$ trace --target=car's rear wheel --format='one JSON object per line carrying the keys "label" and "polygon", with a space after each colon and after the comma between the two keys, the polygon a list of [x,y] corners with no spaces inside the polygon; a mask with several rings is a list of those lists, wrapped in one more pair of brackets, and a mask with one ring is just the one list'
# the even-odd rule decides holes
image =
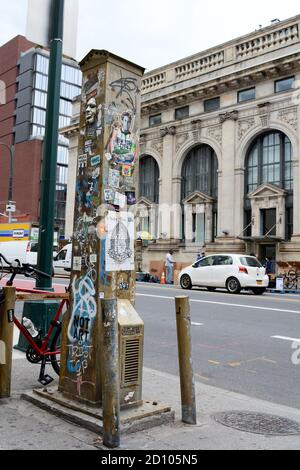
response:
{"label": "car's rear wheel", "polygon": [[255,295],[261,295],[265,293],[266,289],[267,288],[253,288],[252,290]]}
{"label": "car's rear wheel", "polygon": [[186,274],[185,274],[181,276],[180,280],[180,284],[183,289],[192,289],[192,284],[190,276]]}
{"label": "car's rear wheel", "polygon": [[213,292],[217,289],[215,287],[206,287],[209,292]]}
{"label": "car's rear wheel", "polygon": [[226,287],[229,293],[233,294],[237,294],[240,293],[241,290],[241,286],[237,278],[232,277],[228,279],[226,283]]}

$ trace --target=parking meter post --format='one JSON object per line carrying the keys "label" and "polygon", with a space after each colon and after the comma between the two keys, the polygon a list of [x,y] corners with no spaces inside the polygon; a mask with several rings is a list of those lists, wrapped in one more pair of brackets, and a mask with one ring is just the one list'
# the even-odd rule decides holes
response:
{"label": "parking meter post", "polygon": [[191,336],[191,321],[190,314],[189,297],[185,296],[179,296],[175,298],[176,310],[176,320],[178,344],[179,366],[181,393],[182,415],[182,421],[187,424],[196,425],[196,410],[195,389],[193,369],[192,359]]}
{"label": "parking meter post", "polygon": [[102,368],[103,380],[102,398],[103,410],[103,444],[110,448],[115,448],[120,446],[120,396],[119,391],[120,387],[119,378],[119,364],[118,341],[118,318],[117,299],[110,300],[102,300],[102,315],[103,320],[102,331],[102,339],[103,343],[102,356],[103,370]]}
{"label": "parking meter post", "polygon": [[12,363],[13,341],[13,331],[14,329],[13,316],[15,305],[15,287],[4,287],[1,292],[0,299],[3,299],[0,304],[0,398],[8,398],[11,394],[11,377]]}

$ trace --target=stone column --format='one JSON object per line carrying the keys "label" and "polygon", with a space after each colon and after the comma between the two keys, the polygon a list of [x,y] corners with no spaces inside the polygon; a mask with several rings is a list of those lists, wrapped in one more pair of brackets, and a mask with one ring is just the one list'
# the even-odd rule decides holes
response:
{"label": "stone column", "polygon": [[173,185],[172,198],[173,223],[173,226],[171,232],[172,238],[179,241],[182,237],[182,219],[181,196],[181,191],[182,177],[177,177],[172,180]]}
{"label": "stone column", "polygon": [[[299,149],[293,149],[294,154],[293,173],[294,178],[294,182],[293,213],[293,240],[294,240],[300,243],[300,164],[298,155]],[[300,134],[300,117],[299,119],[299,136]]]}
{"label": "stone column", "polygon": [[171,228],[171,223],[172,195],[172,175],[173,157],[175,150],[175,141],[174,137],[176,133],[176,128],[173,126],[161,129],[161,135],[163,138],[163,148],[162,171],[161,177],[162,181],[160,205],[161,221],[161,229],[160,234],[163,233],[165,239],[169,239],[172,237]]}
{"label": "stone column", "polygon": [[184,226],[185,232],[185,239],[187,243],[191,243],[193,238],[193,231],[192,226],[193,228],[193,205],[188,203],[187,203],[185,205],[184,203],[185,219],[184,217],[185,223],[185,228]]}
{"label": "stone column", "polygon": [[235,180],[234,184],[235,192],[235,202],[233,210],[234,216],[234,231],[233,236],[237,237],[242,234],[244,228],[244,195],[245,189],[244,183],[245,169],[243,168],[235,169]]}
{"label": "stone column", "polygon": [[220,121],[222,125],[222,175],[219,181],[220,184],[218,194],[218,236],[223,236],[222,231],[228,229],[230,238],[234,237],[235,233],[235,217],[233,209],[236,206],[235,201],[236,197],[234,176],[235,152],[236,122],[238,118],[237,110],[220,115]]}
{"label": "stone column", "polygon": [[63,319],[61,366],[59,390],[68,397],[93,405],[100,404],[102,400],[101,366],[103,347],[101,343],[103,321],[101,307],[101,299],[126,299],[133,302],[135,298],[134,227],[134,215],[132,209],[136,203],[136,165],[139,151],[138,146],[138,135],[140,115],[140,99],[141,79],[144,69],[106,51],[92,50],[80,64],[83,75],[83,81],[75,200],[70,307]]}
{"label": "stone column", "polygon": [[211,203],[206,203],[205,206],[205,243],[211,243],[212,241],[213,233],[212,235],[213,219],[213,204]]}

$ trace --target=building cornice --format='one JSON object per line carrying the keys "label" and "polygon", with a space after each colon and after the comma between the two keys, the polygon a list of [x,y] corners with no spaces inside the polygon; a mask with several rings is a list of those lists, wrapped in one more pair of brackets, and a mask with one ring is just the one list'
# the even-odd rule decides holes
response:
{"label": "building cornice", "polygon": [[268,64],[254,65],[249,69],[242,69],[220,78],[211,79],[198,85],[189,86],[188,81],[182,89],[174,91],[174,87],[169,93],[167,89],[160,90],[160,94],[153,94],[153,96],[142,94],[142,115],[147,115],[160,112],[166,109],[183,106],[199,100],[204,100],[228,92],[255,85],[269,79],[275,80],[280,77],[290,75],[300,70],[300,53],[291,57],[287,57],[276,60]]}

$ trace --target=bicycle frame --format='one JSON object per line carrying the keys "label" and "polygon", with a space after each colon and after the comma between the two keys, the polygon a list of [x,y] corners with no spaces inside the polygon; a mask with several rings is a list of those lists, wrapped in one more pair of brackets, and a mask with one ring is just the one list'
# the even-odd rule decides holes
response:
{"label": "bicycle frame", "polygon": [[[14,323],[24,336],[30,345],[39,356],[53,356],[59,354],[60,350],[53,351],[49,351],[48,346],[49,341],[55,327],[55,324],[59,319],[63,310],[64,306],[68,304],[68,299],[63,299],[60,303],[59,307],[51,323],[47,333],[44,339],[42,339],[42,344],[41,348],[37,345],[34,339],[27,330],[24,326],[15,316],[13,317]],[[17,288],[16,291],[26,293],[46,293],[43,291]]]}

